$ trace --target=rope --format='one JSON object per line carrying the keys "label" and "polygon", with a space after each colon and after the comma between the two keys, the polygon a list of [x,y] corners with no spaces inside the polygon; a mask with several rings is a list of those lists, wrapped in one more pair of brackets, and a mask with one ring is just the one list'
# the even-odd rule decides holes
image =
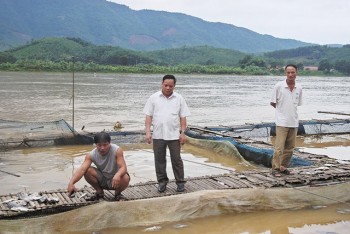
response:
{"label": "rope", "polygon": [[21,176],[13,173],[11,173],[6,171],[0,170],[0,172],[1,172],[14,176],[19,177]]}
{"label": "rope", "polygon": [[131,174],[136,178],[147,180],[151,180],[152,179],[148,178],[141,176],[137,176],[136,173],[129,173]]}
{"label": "rope", "polygon": [[338,199],[331,198],[326,196],[321,195],[311,192],[307,191],[294,187],[290,185],[286,185],[287,187],[292,188],[301,192],[307,193],[315,196],[323,198],[337,202],[343,204],[350,206],[350,203],[338,200]]}
{"label": "rope", "polygon": [[[234,170],[221,167],[212,165],[210,165],[203,163],[193,161],[184,159],[181,160],[185,161],[190,162],[192,163],[201,165],[214,168],[228,171],[230,172],[234,172]],[[151,151],[141,149],[141,151],[144,151],[150,153],[154,153]],[[169,154],[168,156],[167,154],[166,157],[170,158]]]}

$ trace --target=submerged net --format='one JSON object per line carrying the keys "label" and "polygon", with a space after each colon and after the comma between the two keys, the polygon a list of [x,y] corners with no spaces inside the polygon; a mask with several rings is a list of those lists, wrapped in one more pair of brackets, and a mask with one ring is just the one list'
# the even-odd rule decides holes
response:
{"label": "submerged net", "polygon": [[[62,213],[51,216],[47,216],[36,218],[34,223],[32,219],[23,219],[12,221],[4,221],[0,224],[2,232],[11,233],[21,233],[30,231],[32,233],[62,233],[81,232],[92,233],[98,230],[102,231],[106,229],[112,230],[116,233],[132,233],[125,229],[117,229],[122,228],[144,227],[158,225],[171,222],[186,222],[193,219],[229,214],[232,215],[242,215],[243,212],[251,212],[273,210],[294,210],[314,206],[325,206],[336,203],[336,200],[341,201],[349,201],[350,183],[343,183],[330,186],[303,187],[303,189],[283,188],[250,188],[219,190],[206,190],[190,193],[181,194],[173,196],[165,196],[156,198],[121,202],[103,202]],[[255,234],[256,229],[250,231]],[[325,193],[329,199],[326,199]],[[180,231],[174,230],[175,233]]]}
{"label": "submerged net", "polygon": [[4,120],[0,120],[0,149],[6,149],[26,147],[34,147],[54,145],[63,145],[86,144],[92,144],[93,142],[92,138],[90,137],[78,134],[65,120],[61,120],[48,122],[24,122]]}

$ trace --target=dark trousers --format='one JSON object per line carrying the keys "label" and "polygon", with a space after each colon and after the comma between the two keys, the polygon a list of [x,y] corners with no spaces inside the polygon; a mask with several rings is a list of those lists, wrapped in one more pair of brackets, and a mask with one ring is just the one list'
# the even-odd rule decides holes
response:
{"label": "dark trousers", "polygon": [[155,167],[157,179],[158,182],[163,182],[167,183],[169,180],[167,176],[166,167],[166,148],[169,148],[172,167],[175,179],[177,184],[181,183],[185,183],[184,176],[184,169],[183,162],[181,158],[180,151],[181,149],[179,140],[171,140],[169,141],[161,139],[153,139],[153,146],[155,162]]}

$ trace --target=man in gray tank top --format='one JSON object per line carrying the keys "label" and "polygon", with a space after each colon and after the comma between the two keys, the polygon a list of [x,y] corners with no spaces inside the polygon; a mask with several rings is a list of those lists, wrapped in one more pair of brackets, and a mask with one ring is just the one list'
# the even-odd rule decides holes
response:
{"label": "man in gray tank top", "polygon": [[[111,144],[111,139],[109,134],[105,132],[101,132],[94,135],[94,140],[96,147],[90,152],[86,154],[84,162],[78,170],[74,174],[69,183],[67,188],[69,196],[77,191],[75,184],[84,176],[85,179],[97,192],[87,200],[96,200],[104,197],[104,189],[109,190],[115,190],[115,199],[119,201],[122,197],[121,192],[126,189],[129,184],[130,178],[129,174],[127,172],[127,167],[124,158],[122,149],[115,144]],[[94,163],[95,167],[90,165]]]}

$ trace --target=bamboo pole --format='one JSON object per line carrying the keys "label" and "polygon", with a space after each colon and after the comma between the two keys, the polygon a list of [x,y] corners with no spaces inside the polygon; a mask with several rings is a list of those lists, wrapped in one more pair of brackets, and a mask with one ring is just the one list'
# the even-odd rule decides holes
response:
{"label": "bamboo pole", "polygon": [[318,111],[318,113],[322,113],[331,114],[343,115],[350,116],[350,114],[347,113],[337,112],[321,111]]}

